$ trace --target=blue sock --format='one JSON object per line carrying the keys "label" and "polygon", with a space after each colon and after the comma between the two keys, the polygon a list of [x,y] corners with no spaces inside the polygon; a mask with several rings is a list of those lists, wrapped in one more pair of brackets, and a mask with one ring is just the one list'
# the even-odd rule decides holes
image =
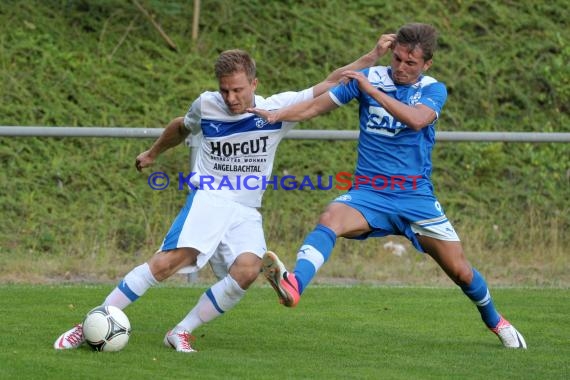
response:
{"label": "blue sock", "polygon": [[500,316],[495,307],[484,279],[477,270],[473,268],[473,278],[471,282],[468,286],[461,286],[461,288],[466,295],[474,302],[478,309],[485,324],[490,328],[496,327],[500,320]]}
{"label": "blue sock", "polygon": [[300,295],[308,285],[319,269],[329,258],[336,242],[336,233],[329,228],[319,223],[312,232],[307,235],[303,244],[298,251],[296,265],[294,271],[299,287]]}

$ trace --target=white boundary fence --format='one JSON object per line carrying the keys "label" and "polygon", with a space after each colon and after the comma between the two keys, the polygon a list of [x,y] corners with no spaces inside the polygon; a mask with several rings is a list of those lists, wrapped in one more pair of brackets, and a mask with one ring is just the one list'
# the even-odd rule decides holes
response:
{"label": "white boundary fence", "polygon": [[[96,137],[157,138],[162,132],[164,128],[121,128],[99,127],[66,127],[22,126],[0,126],[0,136],[25,137]],[[562,132],[557,133],[535,132],[449,132],[441,131],[436,133],[436,141],[490,142],[517,142],[540,143],[559,143],[570,142],[570,133]],[[359,131],[329,130],[292,130],[284,138],[293,139],[336,140],[357,140]]]}

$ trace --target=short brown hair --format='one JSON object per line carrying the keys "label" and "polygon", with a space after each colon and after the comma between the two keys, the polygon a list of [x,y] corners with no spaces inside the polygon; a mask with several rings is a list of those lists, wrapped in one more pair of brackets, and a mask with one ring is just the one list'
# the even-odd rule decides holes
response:
{"label": "short brown hair", "polygon": [[397,32],[396,43],[399,44],[408,46],[410,51],[414,50],[417,47],[421,48],[423,52],[423,59],[426,61],[431,59],[437,47],[437,42],[438,34],[436,28],[430,25],[421,23],[410,23],[401,27]]}
{"label": "short brown hair", "polygon": [[255,62],[251,56],[245,51],[237,49],[230,50],[227,50],[221,53],[215,63],[215,74],[218,79],[224,76],[230,75],[234,73],[243,71],[251,82],[256,78],[256,67]]}

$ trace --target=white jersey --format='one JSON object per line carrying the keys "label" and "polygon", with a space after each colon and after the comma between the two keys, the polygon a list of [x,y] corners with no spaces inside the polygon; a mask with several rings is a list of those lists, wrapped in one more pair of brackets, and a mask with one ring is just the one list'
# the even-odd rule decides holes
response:
{"label": "white jersey", "polygon": [[[252,207],[260,207],[263,193],[266,188],[271,188],[270,180],[275,154],[279,143],[286,133],[295,126],[297,122],[280,122],[270,125],[262,118],[251,113],[235,114],[230,113],[219,92],[204,92],[192,104],[184,119],[185,127],[192,130],[193,138],[200,139],[194,167],[187,182],[202,190],[214,192],[215,195]],[[285,92],[267,98],[255,95],[255,107],[267,110],[274,110],[311,99],[314,91],[310,88],[299,92]]]}

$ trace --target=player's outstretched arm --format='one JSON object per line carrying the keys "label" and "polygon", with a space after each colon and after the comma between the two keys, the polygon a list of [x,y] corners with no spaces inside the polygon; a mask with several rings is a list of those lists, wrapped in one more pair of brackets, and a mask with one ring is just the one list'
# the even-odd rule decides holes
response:
{"label": "player's outstretched arm", "polygon": [[183,142],[190,132],[184,125],[184,117],[178,117],[170,121],[161,135],[153,144],[149,150],[143,152],[137,156],[135,164],[136,169],[139,171],[143,168],[150,166],[161,153]]}
{"label": "player's outstretched arm", "polygon": [[270,111],[258,108],[248,108],[247,112],[253,113],[261,117],[266,120],[271,124],[281,121],[291,121],[298,122],[310,119],[330,111],[338,107],[332,100],[327,92],[318,97],[299,103],[276,110]]}
{"label": "player's outstretched arm", "polygon": [[396,34],[383,34],[381,36],[372,50],[351,63],[335,70],[323,81],[313,87],[313,96],[316,98],[326,91],[339,83],[343,77],[343,73],[347,70],[360,70],[369,67],[374,66],[377,60],[384,56],[393,46],[396,38]]}

